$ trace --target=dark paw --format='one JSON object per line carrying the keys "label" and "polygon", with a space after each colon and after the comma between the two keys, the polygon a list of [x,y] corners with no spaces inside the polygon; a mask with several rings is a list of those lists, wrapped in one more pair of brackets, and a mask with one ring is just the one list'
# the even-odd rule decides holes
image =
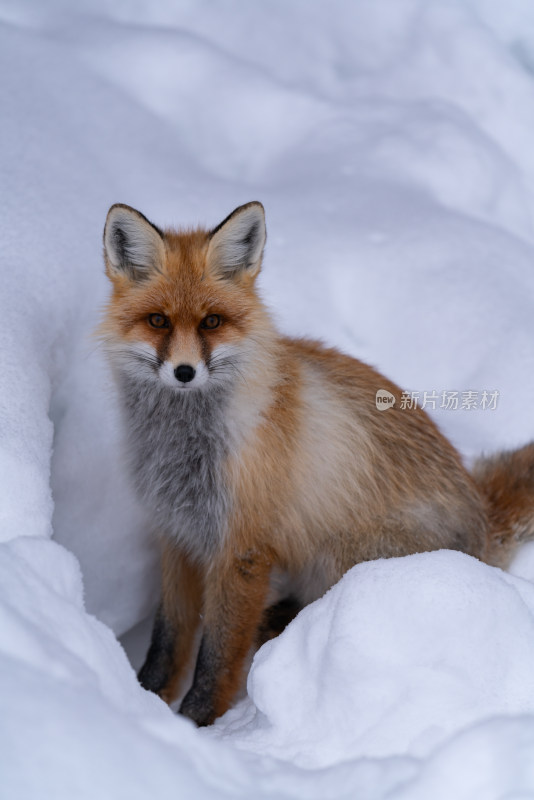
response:
{"label": "dark paw", "polygon": [[180,714],[190,719],[200,727],[206,726],[212,724],[215,720],[217,716],[214,711],[211,703],[196,696],[192,688],[184,698],[179,709]]}
{"label": "dark paw", "polygon": [[144,689],[151,691],[163,697],[166,689],[172,686],[173,664],[171,659],[164,654],[159,653],[157,658],[153,658],[150,653],[137,675],[139,682]]}
{"label": "dark paw", "polygon": [[151,642],[145,661],[137,676],[142,687],[157,694],[161,693],[170,681],[174,671],[174,646],[175,636],[160,607],[157,613],[153,628]]}

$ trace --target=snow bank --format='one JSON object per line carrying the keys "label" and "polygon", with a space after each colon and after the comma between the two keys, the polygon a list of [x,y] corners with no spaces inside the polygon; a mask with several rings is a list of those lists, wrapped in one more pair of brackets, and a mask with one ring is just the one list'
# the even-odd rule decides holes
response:
{"label": "snow bank", "polygon": [[[198,732],[141,689],[119,645],[103,622],[122,635],[150,613],[157,597],[157,554],[148,524],[125,479],[113,392],[101,352],[91,336],[108,290],[101,263],[101,233],[108,206],[119,200],[137,207],[159,224],[215,224],[239,203],[258,198],[266,205],[269,236],[261,289],[284,331],[323,338],[374,364],[412,392],[498,390],[497,410],[428,410],[467,457],[531,439],[530,398],[534,391],[534,296],[533,13],[529,0],[450,0],[373,0],[244,4],[238,0],[126,3],[0,0],[0,69],[2,191],[0,433],[0,610],[3,786],[11,797],[152,797],[183,796],[486,798],[533,792],[532,585],[455,554],[442,553],[358,566],[321,601],[304,611],[280,639],[260,650],[250,676],[250,697],[208,732]],[[515,573],[534,578],[534,546],[514,566]]]}
{"label": "snow bank", "polygon": [[141,689],[120,645],[107,627],[83,611],[81,574],[76,560],[58,545],[42,539],[22,538],[0,546],[0,653],[3,680],[0,685],[2,796],[8,798],[101,799],[194,797],[203,800],[216,797],[299,798],[456,798],[489,798],[534,792],[533,744],[534,586],[455,552],[440,552],[356,566],[321,600],[306,608],[278,639],[264,646],[256,655],[249,679],[249,697],[211,728],[199,731],[150,693]]}
{"label": "snow bank", "polygon": [[212,798],[226,796],[227,770],[232,770],[234,786],[239,786],[241,769],[238,761],[224,748],[205,747],[191,723],[174,715],[158,697],[141,689],[125,655],[110,630],[83,610],[81,573],[74,557],[52,542],[28,538],[1,545],[0,575],[3,594],[0,599],[2,678],[0,690],[2,773],[2,796],[6,798],[89,798],[176,798],[177,787],[184,797]]}
{"label": "snow bank", "polygon": [[534,712],[534,586],[457,552],[442,551],[399,559],[382,560],[356,566],[319,601],[305,608],[281,636],[265,645],[256,656],[248,678],[248,693],[257,710],[251,719],[248,704],[239,714],[236,709],[216,726],[224,737],[243,747],[308,767],[326,766],[357,757],[384,757],[403,754],[425,757],[453,733],[484,718]]}

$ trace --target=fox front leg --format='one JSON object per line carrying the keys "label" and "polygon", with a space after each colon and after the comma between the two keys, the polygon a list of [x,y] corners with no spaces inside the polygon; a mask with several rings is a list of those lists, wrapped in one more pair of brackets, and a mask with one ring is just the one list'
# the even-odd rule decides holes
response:
{"label": "fox front leg", "polygon": [[166,689],[172,684],[172,677],[175,669],[174,662],[174,655],[176,634],[170,621],[165,615],[164,606],[161,602],[157,610],[152,632],[150,646],[145,661],[138,674],[138,679],[142,687],[157,694],[164,694]]}
{"label": "fox front leg", "polygon": [[162,699],[169,703],[176,699],[180,693],[181,685],[191,663],[196,633],[200,623],[202,599],[202,577],[197,566],[173,545],[167,542],[163,545],[162,562],[162,600],[158,609],[153,629],[151,642],[145,662],[138,675],[138,679],[143,687],[158,694]]}
{"label": "fox front leg", "polygon": [[272,560],[265,554],[248,550],[245,554],[231,558],[224,564],[213,565],[206,579],[204,614],[204,631],[197,660],[193,684],[182,703],[180,713],[190,718],[200,726],[210,725],[229,708],[242,682],[244,664],[251,647],[256,640],[267,597]]}

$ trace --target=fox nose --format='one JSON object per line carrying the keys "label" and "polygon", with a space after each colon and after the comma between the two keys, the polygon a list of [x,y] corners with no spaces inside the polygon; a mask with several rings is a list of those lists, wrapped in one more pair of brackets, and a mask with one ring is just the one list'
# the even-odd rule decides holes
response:
{"label": "fox nose", "polygon": [[191,366],[187,364],[181,364],[174,369],[174,374],[177,380],[181,382],[186,383],[190,382],[195,376],[195,369]]}

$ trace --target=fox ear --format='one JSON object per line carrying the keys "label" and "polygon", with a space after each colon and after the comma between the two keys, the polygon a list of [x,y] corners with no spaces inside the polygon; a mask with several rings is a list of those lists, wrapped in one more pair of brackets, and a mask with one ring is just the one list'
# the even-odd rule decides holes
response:
{"label": "fox ear", "polygon": [[144,217],[141,213],[126,205],[116,204],[109,209],[104,230],[104,254],[108,276],[112,279],[121,273],[131,280],[143,280],[149,277],[152,271],[160,271],[164,260],[165,249],[161,231]]}
{"label": "fox ear", "polygon": [[263,205],[255,201],[238,207],[210,233],[210,241],[207,254],[208,269],[224,278],[234,278],[245,273],[254,276],[259,272],[266,238],[265,218]]}

